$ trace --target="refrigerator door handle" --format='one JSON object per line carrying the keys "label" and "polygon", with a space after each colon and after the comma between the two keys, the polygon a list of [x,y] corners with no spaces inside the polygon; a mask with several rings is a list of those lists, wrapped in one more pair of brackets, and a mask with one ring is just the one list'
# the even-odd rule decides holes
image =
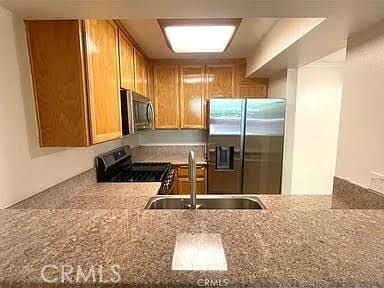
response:
{"label": "refrigerator door handle", "polygon": [[210,133],[210,121],[209,117],[210,113],[210,104],[209,100],[206,101],[205,112],[205,140],[206,138],[205,147],[205,158],[206,162],[208,162],[210,161],[209,156],[209,145],[208,140]]}
{"label": "refrigerator door handle", "polygon": [[246,115],[247,99],[243,99],[241,106],[241,116],[240,145],[240,177],[239,186],[240,186],[238,190],[240,194],[243,194],[243,190],[244,172],[244,153],[245,143],[246,123]]}

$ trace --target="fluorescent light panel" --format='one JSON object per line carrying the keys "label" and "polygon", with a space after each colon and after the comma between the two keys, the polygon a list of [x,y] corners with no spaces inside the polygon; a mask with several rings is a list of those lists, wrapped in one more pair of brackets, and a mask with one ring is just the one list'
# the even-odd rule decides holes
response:
{"label": "fluorescent light panel", "polygon": [[225,50],[233,35],[236,30],[237,26],[233,25],[179,25],[181,26],[173,25],[164,27],[164,32],[173,51],[177,53],[219,53]]}

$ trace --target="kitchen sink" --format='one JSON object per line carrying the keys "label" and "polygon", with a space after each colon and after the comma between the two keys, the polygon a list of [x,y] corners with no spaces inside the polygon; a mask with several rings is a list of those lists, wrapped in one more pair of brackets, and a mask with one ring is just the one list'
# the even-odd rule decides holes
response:
{"label": "kitchen sink", "polygon": [[[197,195],[197,209],[247,209],[251,210],[258,209],[265,209],[265,207],[261,201],[257,197],[253,196],[223,195]],[[145,208],[146,209],[190,209],[190,196],[188,195],[183,196],[177,195],[168,195],[164,196],[157,196],[150,198]]]}

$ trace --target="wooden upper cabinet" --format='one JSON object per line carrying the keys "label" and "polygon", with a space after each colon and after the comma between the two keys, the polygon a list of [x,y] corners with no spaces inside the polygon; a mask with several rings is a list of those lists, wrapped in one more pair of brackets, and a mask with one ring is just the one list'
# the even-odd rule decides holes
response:
{"label": "wooden upper cabinet", "polygon": [[178,66],[173,64],[155,64],[153,70],[154,91],[155,107],[155,127],[158,129],[179,129],[179,107]]}
{"label": "wooden upper cabinet", "polygon": [[180,86],[181,128],[189,129],[190,128],[196,129],[200,129],[204,128],[204,120],[205,94],[204,96],[205,85],[204,78],[205,80],[204,70],[204,66],[180,66]]}
{"label": "wooden upper cabinet", "polygon": [[148,60],[147,63],[147,95],[145,95],[149,98],[154,105],[154,87],[153,82],[154,84],[153,77],[153,66]]}
{"label": "wooden upper cabinet", "polygon": [[148,72],[148,64],[146,59],[145,58],[138,49],[134,48],[134,59],[135,81],[135,91],[140,94],[146,96],[147,96]]}
{"label": "wooden upper cabinet", "polygon": [[143,75],[144,87],[144,91],[143,95],[147,97],[150,97],[149,84],[149,65],[148,61],[144,58]]}
{"label": "wooden upper cabinet", "polygon": [[239,97],[246,98],[267,98],[269,80],[266,78],[256,78],[254,79],[250,79],[242,81],[239,84]]}
{"label": "wooden upper cabinet", "polygon": [[207,98],[232,98],[235,94],[235,86],[236,68],[234,64],[217,64],[213,65],[206,65],[206,72]]}
{"label": "wooden upper cabinet", "polygon": [[118,57],[118,29],[114,22],[106,20],[85,20],[84,23],[86,39],[87,68],[88,76],[88,87],[90,110],[92,144],[98,143],[121,137],[120,118],[120,105],[119,94],[120,89]]}
{"label": "wooden upper cabinet", "polygon": [[[149,66],[146,59],[134,46],[130,38],[121,27],[118,21],[104,20],[34,20],[25,21],[39,130],[41,147],[81,147],[119,138],[121,137],[120,94],[120,88],[135,89],[140,93],[145,95],[149,94],[148,90]],[[135,72],[140,80],[135,86]]]}
{"label": "wooden upper cabinet", "polygon": [[87,105],[82,43],[81,20],[69,20],[43,21],[26,21],[26,27],[34,91],[40,138],[40,147],[77,147],[90,145],[89,138]]}
{"label": "wooden upper cabinet", "polygon": [[119,30],[119,49],[120,71],[120,87],[129,90],[135,90],[134,73],[134,47],[132,43],[128,39],[123,32]]}

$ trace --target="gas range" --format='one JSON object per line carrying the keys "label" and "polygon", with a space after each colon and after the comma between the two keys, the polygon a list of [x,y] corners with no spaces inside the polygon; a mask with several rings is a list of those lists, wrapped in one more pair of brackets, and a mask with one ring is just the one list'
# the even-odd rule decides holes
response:
{"label": "gas range", "polygon": [[96,157],[96,162],[97,182],[161,182],[162,184],[158,194],[171,194],[174,186],[174,169],[171,163],[163,162],[143,162],[133,163],[131,148],[128,146],[124,146]]}
{"label": "gas range", "polygon": [[168,172],[171,168],[171,164],[167,163],[134,163],[129,166],[124,168],[113,177],[109,179],[112,182],[162,182],[166,177]]}

